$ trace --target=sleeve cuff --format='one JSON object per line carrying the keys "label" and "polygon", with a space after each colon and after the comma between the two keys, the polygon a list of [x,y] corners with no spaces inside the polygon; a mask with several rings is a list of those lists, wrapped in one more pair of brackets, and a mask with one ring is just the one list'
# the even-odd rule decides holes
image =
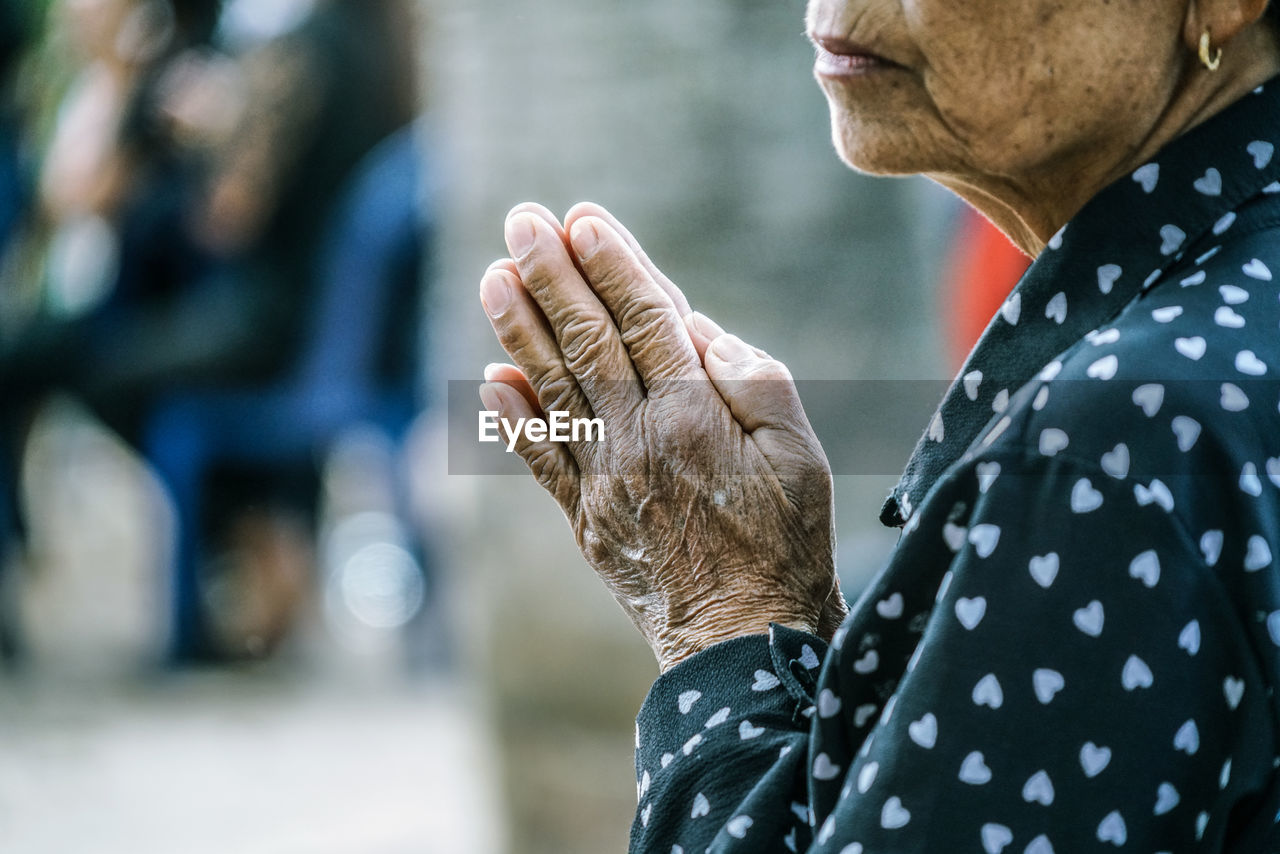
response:
{"label": "sleeve cuff", "polygon": [[769,723],[774,728],[781,726],[805,730],[813,713],[813,694],[817,677],[828,648],[826,643],[814,635],[772,623],[768,634],[739,637],[715,645],[683,661],[656,679],[637,716],[637,766],[664,766],[681,750],[687,756],[703,742],[706,732],[729,721],[751,719],[751,726]]}

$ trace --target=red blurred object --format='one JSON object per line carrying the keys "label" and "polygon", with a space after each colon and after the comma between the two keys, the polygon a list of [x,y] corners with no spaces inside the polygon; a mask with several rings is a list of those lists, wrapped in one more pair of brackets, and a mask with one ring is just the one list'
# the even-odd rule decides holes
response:
{"label": "red blurred object", "polygon": [[1030,259],[1011,243],[1005,235],[976,211],[966,207],[957,226],[944,277],[942,296],[943,326],[947,341],[948,356],[954,370],[959,368],[988,323],[1030,264]]}

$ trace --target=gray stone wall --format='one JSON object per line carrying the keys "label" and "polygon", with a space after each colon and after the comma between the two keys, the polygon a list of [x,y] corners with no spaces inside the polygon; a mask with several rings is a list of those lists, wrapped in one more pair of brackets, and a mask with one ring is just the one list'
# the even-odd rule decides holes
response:
{"label": "gray stone wall", "polygon": [[[478,379],[483,363],[501,358],[475,297],[480,272],[502,252],[503,213],[520,200],[539,200],[561,214],[579,198],[599,201],[620,216],[697,308],[788,363],[798,379],[942,377],[933,314],[932,283],[947,206],[939,193],[921,182],[876,180],[852,174],[831,150],[825,101],[810,75],[812,52],[802,34],[802,3],[770,4],[731,0],[621,2],[577,0],[428,0],[430,70],[440,249],[431,286],[432,380],[441,397],[445,380]],[[459,632],[490,687],[489,713],[500,739],[512,849],[526,854],[623,851],[634,804],[631,721],[656,671],[652,658],[579,557],[555,505],[525,476],[449,477],[440,460],[432,473],[448,525],[451,575],[467,593]],[[841,476],[837,489],[842,568],[856,586],[896,539],[875,524],[875,510],[894,477]]]}

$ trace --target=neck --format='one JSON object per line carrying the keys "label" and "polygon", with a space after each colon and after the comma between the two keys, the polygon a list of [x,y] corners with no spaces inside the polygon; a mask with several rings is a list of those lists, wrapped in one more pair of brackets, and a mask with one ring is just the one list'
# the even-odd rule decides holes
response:
{"label": "neck", "polygon": [[1232,41],[1217,72],[1210,72],[1196,61],[1183,70],[1182,79],[1165,109],[1158,115],[1136,145],[1132,143],[1119,150],[1087,145],[1076,156],[1060,157],[1025,174],[1014,176],[948,173],[937,173],[927,176],[951,190],[989,218],[1021,250],[1032,258],[1041,252],[1051,237],[1102,189],[1151,160],[1165,145],[1236,101],[1280,71],[1280,51],[1266,28],[1254,25]]}

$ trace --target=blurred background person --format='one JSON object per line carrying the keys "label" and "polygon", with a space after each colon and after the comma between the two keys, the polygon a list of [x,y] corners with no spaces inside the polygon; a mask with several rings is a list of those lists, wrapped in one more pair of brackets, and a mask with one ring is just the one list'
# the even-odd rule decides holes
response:
{"label": "blurred background person", "polygon": [[[416,295],[422,243],[415,150],[409,132],[384,159],[383,193],[368,189],[358,200],[349,184],[374,146],[410,124],[417,114],[414,30],[407,0],[322,0],[294,26],[229,58],[214,49],[221,0],[64,0],[52,10],[53,39],[72,44],[80,66],[59,105],[39,177],[40,210],[48,238],[39,304],[23,328],[5,347],[0,374],[13,405],[5,413],[10,455],[18,456],[32,413],[51,388],[73,392],[109,428],[148,458],[175,499],[178,525],[172,586],[171,657],[176,660],[264,653],[282,639],[295,618],[308,582],[318,480],[315,458],[343,427],[367,418],[401,430],[412,416],[417,324]],[[326,301],[325,285],[342,263],[365,265],[341,273],[355,285],[394,287],[374,312],[371,293],[349,292],[346,320],[363,326],[365,349],[380,345],[381,352],[360,353]],[[371,412],[373,397],[337,399],[344,390],[331,373],[366,355],[365,380],[398,392],[396,413]],[[349,229],[345,245],[334,221],[345,201],[347,219],[378,217],[398,230],[370,272],[371,243]]]}

